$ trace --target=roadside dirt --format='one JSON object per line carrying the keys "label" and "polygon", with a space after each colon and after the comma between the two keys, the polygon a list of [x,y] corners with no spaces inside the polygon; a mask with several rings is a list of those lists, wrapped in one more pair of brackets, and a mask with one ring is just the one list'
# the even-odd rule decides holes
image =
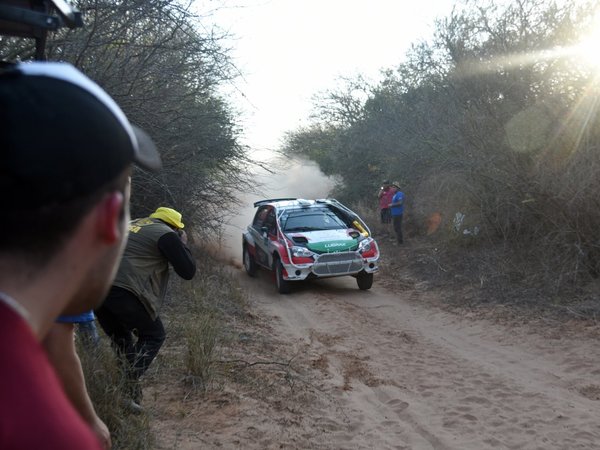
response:
{"label": "roadside dirt", "polygon": [[[239,325],[238,339],[225,349],[228,377],[206,395],[186,392],[180,383],[153,387],[148,406],[160,449],[240,448],[247,449],[309,448],[316,449],[588,449],[600,447],[600,348],[593,332],[574,323],[559,329],[552,324],[537,321],[518,326],[486,319],[467,311],[441,309],[435,306],[446,293],[428,288],[399,269],[397,273],[377,278],[371,291],[359,291],[353,278],[330,279],[299,285],[290,296],[278,295],[267,272],[254,279],[237,269],[234,276],[249,296],[249,323]],[[394,249],[392,258],[402,258],[405,250]]]}

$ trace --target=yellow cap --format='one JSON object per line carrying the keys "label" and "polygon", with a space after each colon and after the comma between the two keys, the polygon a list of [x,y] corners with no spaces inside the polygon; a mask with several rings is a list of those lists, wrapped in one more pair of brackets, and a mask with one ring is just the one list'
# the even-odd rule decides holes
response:
{"label": "yellow cap", "polygon": [[179,229],[185,228],[181,220],[183,216],[179,212],[173,209],[165,207],[159,207],[155,212],[150,215],[151,218],[159,219]]}

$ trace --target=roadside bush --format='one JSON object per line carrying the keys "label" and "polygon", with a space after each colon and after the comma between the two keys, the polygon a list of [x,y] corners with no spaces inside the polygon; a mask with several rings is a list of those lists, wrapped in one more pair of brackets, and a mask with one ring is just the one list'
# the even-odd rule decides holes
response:
{"label": "roadside bush", "polygon": [[97,347],[93,349],[77,340],[77,348],[84,372],[87,389],[98,416],[104,421],[110,431],[114,450],[146,450],[153,447],[154,439],[148,415],[144,412],[134,414],[127,406],[127,401],[130,397],[127,394],[125,373],[108,342],[108,338],[104,337]]}
{"label": "roadside bush", "polygon": [[233,280],[230,268],[211,256],[203,249],[195,248],[193,253],[197,256],[197,276],[189,282],[173,278],[171,286],[171,293],[165,305],[163,317],[167,324],[169,342],[177,342],[178,347],[170,357],[170,364],[183,373],[182,378],[187,386],[191,386],[193,390],[203,392],[210,388],[218,374],[218,367],[216,363],[219,358],[221,347],[230,340],[233,332],[227,325],[228,321],[244,315],[245,295]]}
{"label": "roadside bush", "polygon": [[[168,295],[161,314],[167,333],[167,340],[143,381],[146,387],[163,383],[165,379],[181,381],[187,396],[191,392],[205,393],[214,383],[218,376],[217,363],[221,346],[228,342],[234,332],[228,324],[228,320],[244,315],[245,295],[234,282],[228,267],[213,259],[200,249],[196,248],[198,274],[192,281],[186,281],[173,277]],[[89,394],[99,416],[110,429],[114,450],[145,450],[153,448],[155,440],[147,410],[134,414],[127,406],[127,396],[126,376],[105,335],[98,348],[91,350],[78,340],[77,344]]]}
{"label": "roadside bush", "polygon": [[[600,225],[600,122],[598,111],[600,89],[595,68],[585,64],[576,46],[594,30],[600,2],[563,2],[528,0],[513,2],[461,0],[449,16],[438,21],[433,39],[414,45],[396,68],[388,70],[378,86],[348,84],[349,89],[330,92],[317,99],[315,123],[287,136],[286,152],[303,154],[322,164],[327,173],[343,177],[339,198],[350,205],[369,200],[376,205],[375,193],[382,179],[399,180],[406,195],[405,220],[407,234],[426,235],[430,230],[428,223],[433,216],[441,222],[435,237],[437,247],[446,245],[471,251],[476,245],[498,256],[498,263],[486,260],[480,265],[506,272],[505,282],[517,278],[550,295],[585,284],[600,275],[600,240],[597,236]],[[525,276],[514,277],[511,270],[518,266]]]}
{"label": "roadside bush", "polygon": [[189,319],[185,325],[185,338],[186,352],[184,356],[184,360],[187,373],[186,380],[195,388],[203,391],[207,389],[214,376],[214,370],[215,360],[218,355],[219,332],[218,327],[218,322],[212,313],[207,310],[194,318]]}

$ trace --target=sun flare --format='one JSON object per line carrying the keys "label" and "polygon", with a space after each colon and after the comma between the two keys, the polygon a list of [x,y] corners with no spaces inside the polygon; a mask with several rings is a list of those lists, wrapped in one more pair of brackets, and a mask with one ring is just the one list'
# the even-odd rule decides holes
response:
{"label": "sun flare", "polygon": [[581,58],[582,62],[600,71],[600,17],[596,16],[595,25],[592,29],[591,32],[574,47],[574,51],[577,56]]}

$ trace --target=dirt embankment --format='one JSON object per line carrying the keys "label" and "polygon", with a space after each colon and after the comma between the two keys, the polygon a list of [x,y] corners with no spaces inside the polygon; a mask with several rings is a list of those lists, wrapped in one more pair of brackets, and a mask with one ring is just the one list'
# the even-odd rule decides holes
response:
{"label": "dirt embankment", "polygon": [[[597,448],[600,442],[600,348],[592,333],[566,326],[559,330],[553,325],[538,321],[519,326],[485,319],[473,312],[442,309],[435,306],[448,293],[441,289],[430,289],[397,266],[397,272],[378,277],[371,291],[359,291],[353,278],[324,280],[301,285],[289,296],[277,295],[267,272],[252,280],[239,270],[234,275],[248,295],[250,318],[246,324],[238,324],[238,338],[225,352],[229,371],[219,388],[205,395],[187,395],[178,383],[154,386],[149,404],[160,449],[238,448],[251,449],[300,448],[335,449],[554,449]],[[408,250],[395,248],[383,256],[388,260],[402,259]]]}

